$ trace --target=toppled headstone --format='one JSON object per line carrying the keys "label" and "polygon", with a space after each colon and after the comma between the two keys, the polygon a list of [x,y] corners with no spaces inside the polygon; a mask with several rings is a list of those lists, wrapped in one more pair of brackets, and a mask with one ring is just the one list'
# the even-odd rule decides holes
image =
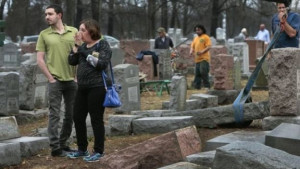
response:
{"label": "toppled headstone", "polygon": [[134,115],[139,115],[145,117],[160,117],[163,115],[161,114],[167,113],[171,113],[175,111],[173,110],[141,110],[139,111],[131,111],[131,114]]}
{"label": "toppled headstone", "polygon": [[213,164],[213,169],[217,169],[234,168],[234,169],[243,168],[268,169],[299,168],[300,164],[300,157],[298,156],[292,155],[280,150],[271,148],[260,143],[252,142],[240,141],[242,142],[235,142],[219,148],[217,149],[215,157]]}
{"label": "toppled headstone", "polygon": [[111,132],[109,133],[112,135],[130,135],[132,132],[132,121],[135,119],[140,118],[143,116],[135,115],[110,115],[108,121],[110,128]]}
{"label": "toppled headstone", "polygon": [[233,104],[233,103],[237,97],[240,92],[239,90],[211,90],[207,92],[207,94],[217,96],[218,98],[218,105],[222,105]]}
{"label": "toppled headstone", "polygon": [[20,144],[18,143],[0,143],[0,168],[2,168],[6,166],[15,165],[21,163],[22,159],[21,160]]}
{"label": "toppled headstone", "polygon": [[14,116],[11,116],[7,117],[0,117],[0,141],[15,138],[20,137],[20,132],[19,134],[18,126],[16,120]]}
{"label": "toppled headstone", "polygon": [[132,121],[133,129],[133,133],[137,134],[146,133],[163,133],[171,131],[189,126],[194,125],[194,123],[191,116],[181,116],[177,117],[149,117],[137,119]]}
{"label": "toppled headstone", "polygon": [[282,123],[288,123],[299,124],[300,126],[300,116],[268,116],[263,119],[262,126],[263,130],[272,130],[278,126]]}
{"label": "toppled headstone", "polygon": [[201,100],[200,101],[202,104],[203,102],[203,107],[201,108],[217,107],[218,105],[218,96],[211,95],[207,94],[197,93],[199,94],[192,94],[189,99]]}
{"label": "toppled headstone", "polygon": [[265,144],[271,147],[282,150],[295,155],[300,156],[300,148],[299,150],[300,144],[300,125],[295,124],[283,123],[281,124],[273,130],[270,133],[266,134],[266,140]]}
{"label": "toppled headstone", "polygon": [[178,162],[183,161],[187,155],[194,154],[201,151],[201,141],[197,132],[196,128],[194,126],[178,130],[167,133],[153,138],[140,143],[103,157],[101,160],[100,165],[107,169],[122,169],[145,168],[156,168],[161,167]]}
{"label": "toppled headstone", "polygon": [[49,147],[49,141],[48,137],[22,137],[18,138],[1,141],[3,143],[16,143],[20,144],[20,147],[21,157],[28,157],[34,155],[35,155],[40,152],[40,151],[44,149],[48,149]]}
{"label": "toppled headstone", "polygon": [[215,155],[216,151],[214,149],[213,151],[209,151],[193,154],[186,157],[186,158],[188,162],[198,164],[202,166],[211,167],[213,166],[213,162]]}
{"label": "toppled headstone", "polygon": [[[227,106],[212,107],[210,108],[193,110],[177,112],[173,113],[167,113],[162,116],[193,116],[193,120],[196,126],[199,127],[207,127],[211,128],[216,127],[219,125],[233,123],[235,122],[233,106],[231,105],[225,105]],[[248,103],[244,104],[244,121],[259,119],[269,116],[269,108],[268,103],[269,102],[265,101],[264,102]]]}
{"label": "toppled headstone", "polygon": [[217,149],[219,147],[232,143],[236,141],[245,141],[258,142],[264,144],[265,142],[265,136],[270,132],[266,131],[256,131],[258,132],[252,131],[238,131],[234,132],[219,136],[214,138],[207,141],[205,145],[205,151],[209,151]]}
{"label": "toppled headstone", "polygon": [[205,167],[191,163],[187,162],[180,162],[173,164],[163,167],[157,169],[210,169],[207,167]]}

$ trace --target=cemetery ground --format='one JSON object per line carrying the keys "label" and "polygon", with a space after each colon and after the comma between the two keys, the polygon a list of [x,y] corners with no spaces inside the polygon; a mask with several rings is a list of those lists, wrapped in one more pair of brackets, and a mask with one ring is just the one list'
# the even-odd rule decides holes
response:
{"label": "cemetery ground", "polygon": [[[27,158],[22,159],[22,163],[16,166],[11,166],[4,168],[7,169],[63,169],[71,169],[94,168],[101,168],[101,162],[92,163],[88,163],[84,162],[81,158],[77,159],[71,159],[59,157],[52,157],[50,154],[50,150],[47,149],[34,156]],[[106,137],[105,147],[105,151],[106,155],[120,150],[132,145],[136,144],[159,135],[160,134],[144,134],[142,135],[135,135]],[[250,131],[258,131],[262,130],[261,120],[254,120],[248,128],[244,128],[226,127],[228,128],[220,127],[211,129],[207,128],[197,128],[199,135],[201,139],[202,149],[204,148],[206,141],[215,137],[221,135],[232,132],[241,130]],[[150,110],[161,109],[162,101],[169,100],[169,96],[165,90],[161,97],[156,96],[155,92],[148,91],[141,94],[141,110]],[[37,128],[47,127],[48,118],[44,118],[42,119],[25,124],[19,126],[20,133],[24,136],[31,136],[35,134]],[[257,102],[261,101],[268,100],[268,91],[264,90],[253,90],[251,94],[253,102]],[[205,90],[194,90],[189,87],[187,91],[188,98],[191,94],[200,93],[205,93]],[[108,108],[105,113],[105,119],[107,120],[108,116],[114,112]],[[91,153],[93,145],[93,141],[91,137],[89,140],[89,149]],[[75,143],[70,146],[73,148],[77,148]],[[247,81],[243,80],[242,82],[244,87]],[[188,77],[189,85],[192,77]]]}

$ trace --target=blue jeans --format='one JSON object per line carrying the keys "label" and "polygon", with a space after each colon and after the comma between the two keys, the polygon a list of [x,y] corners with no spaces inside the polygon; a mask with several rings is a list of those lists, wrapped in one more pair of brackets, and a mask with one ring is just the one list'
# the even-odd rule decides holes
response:
{"label": "blue jeans", "polygon": [[[48,95],[49,101],[49,113],[48,134],[52,151],[59,150],[59,149],[67,147],[66,142],[70,136],[72,131],[73,119],[73,108],[74,100],[77,89],[77,83],[73,81],[58,81],[58,80],[54,83],[48,83],[48,87],[49,91]],[[61,104],[62,98],[64,98],[65,106],[65,112],[62,127],[60,133],[58,132],[60,117]]]}
{"label": "blue jeans", "polygon": [[194,87],[197,89],[201,89],[202,85],[201,83],[203,82],[203,86],[206,88],[210,88],[209,77],[209,63],[206,61],[202,61],[200,62],[195,64],[195,72],[194,83]]}

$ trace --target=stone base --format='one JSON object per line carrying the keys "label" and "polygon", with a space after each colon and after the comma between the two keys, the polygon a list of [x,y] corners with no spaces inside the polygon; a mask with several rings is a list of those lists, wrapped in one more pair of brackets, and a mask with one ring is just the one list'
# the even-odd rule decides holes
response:
{"label": "stone base", "polygon": [[238,141],[245,141],[258,142],[264,144],[265,140],[265,135],[270,132],[266,131],[259,131],[255,132],[245,131],[237,131],[235,132],[234,132],[216,137],[207,141],[205,146],[204,151],[211,151],[228,144]]}
{"label": "stone base", "polygon": [[177,163],[163,167],[157,169],[209,169],[208,167],[204,167],[199,165],[187,162],[179,162]]}
{"label": "stone base", "polygon": [[263,130],[272,130],[278,126],[282,123],[287,123],[300,124],[300,116],[268,116],[270,117],[266,117],[263,119],[262,126]]}
{"label": "stone base", "polygon": [[294,155],[300,156],[300,148],[299,150],[300,144],[300,125],[287,123],[283,123],[281,124],[269,133],[266,135],[265,142],[266,145],[274,148],[279,149]]}
{"label": "stone base", "polygon": [[21,163],[21,157],[20,148],[20,144],[18,143],[0,143],[0,168],[4,167],[5,166],[16,165]]}
{"label": "stone base", "polygon": [[186,157],[186,161],[203,166],[209,167],[213,167],[213,162],[215,155],[216,151],[214,150],[212,151],[208,151],[195,154],[190,155]]}
{"label": "stone base", "polygon": [[20,149],[22,158],[23,157],[28,157],[34,155],[35,155],[39,152],[44,149],[48,149],[49,147],[49,141],[48,137],[21,137],[19,138],[6,140],[1,142],[6,143],[16,143],[20,144]]}

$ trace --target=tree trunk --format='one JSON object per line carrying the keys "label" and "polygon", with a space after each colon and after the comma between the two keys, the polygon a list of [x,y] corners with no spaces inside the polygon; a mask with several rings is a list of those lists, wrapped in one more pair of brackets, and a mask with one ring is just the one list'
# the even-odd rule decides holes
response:
{"label": "tree trunk", "polygon": [[7,0],[3,0],[1,1],[0,10],[0,18],[2,21],[3,17],[3,14],[5,5]]}
{"label": "tree trunk", "polygon": [[150,38],[155,36],[156,19],[155,15],[156,13],[155,9],[156,5],[156,0],[148,0],[148,28],[147,26],[148,30],[148,32],[147,30],[148,34],[147,37]]}
{"label": "tree trunk", "polygon": [[187,30],[189,17],[188,16],[188,12],[189,8],[190,0],[186,0],[186,3],[184,7],[183,16],[183,25],[182,26],[183,30],[183,34],[186,35],[188,34]]}
{"label": "tree trunk", "polygon": [[74,21],[75,9],[76,0],[66,0],[66,14],[64,16],[64,20],[66,24],[72,26],[74,25]]}
{"label": "tree trunk", "polygon": [[113,35],[114,29],[114,0],[109,0],[109,5],[108,3],[109,8],[108,15],[108,25],[107,34],[111,36]]}
{"label": "tree trunk", "polygon": [[80,21],[81,23],[83,13],[81,0],[77,0],[76,11],[77,11],[76,15],[75,22],[74,26],[78,28],[80,25]]}
{"label": "tree trunk", "polygon": [[172,5],[173,9],[172,7],[172,13],[170,27],[175,28],[176,27],[176,23],[177,11],[177,0],[172,0]]}
{"label": "tree trunk", "polygon": [[162,0],[161,15],[161,26],[165,28],[167,31],[168,27],[168,7],[167,5],[168,1],[166,0]]}
{"label": "tree trunk", "polygon": [[91,0],[91,6],[92,14],[92,18],[99,22],[100,22],[100,14],[102,2],[102,0]]}
{"label": "tree trunk", "polygon": [[210,36],[216,37],[216,29],[218,26],[218,19],[219,13],[220,15],[218,4],[219,6],[218,1],[219,0],[212,0],[212,4],[211,17],[211,21]]}

